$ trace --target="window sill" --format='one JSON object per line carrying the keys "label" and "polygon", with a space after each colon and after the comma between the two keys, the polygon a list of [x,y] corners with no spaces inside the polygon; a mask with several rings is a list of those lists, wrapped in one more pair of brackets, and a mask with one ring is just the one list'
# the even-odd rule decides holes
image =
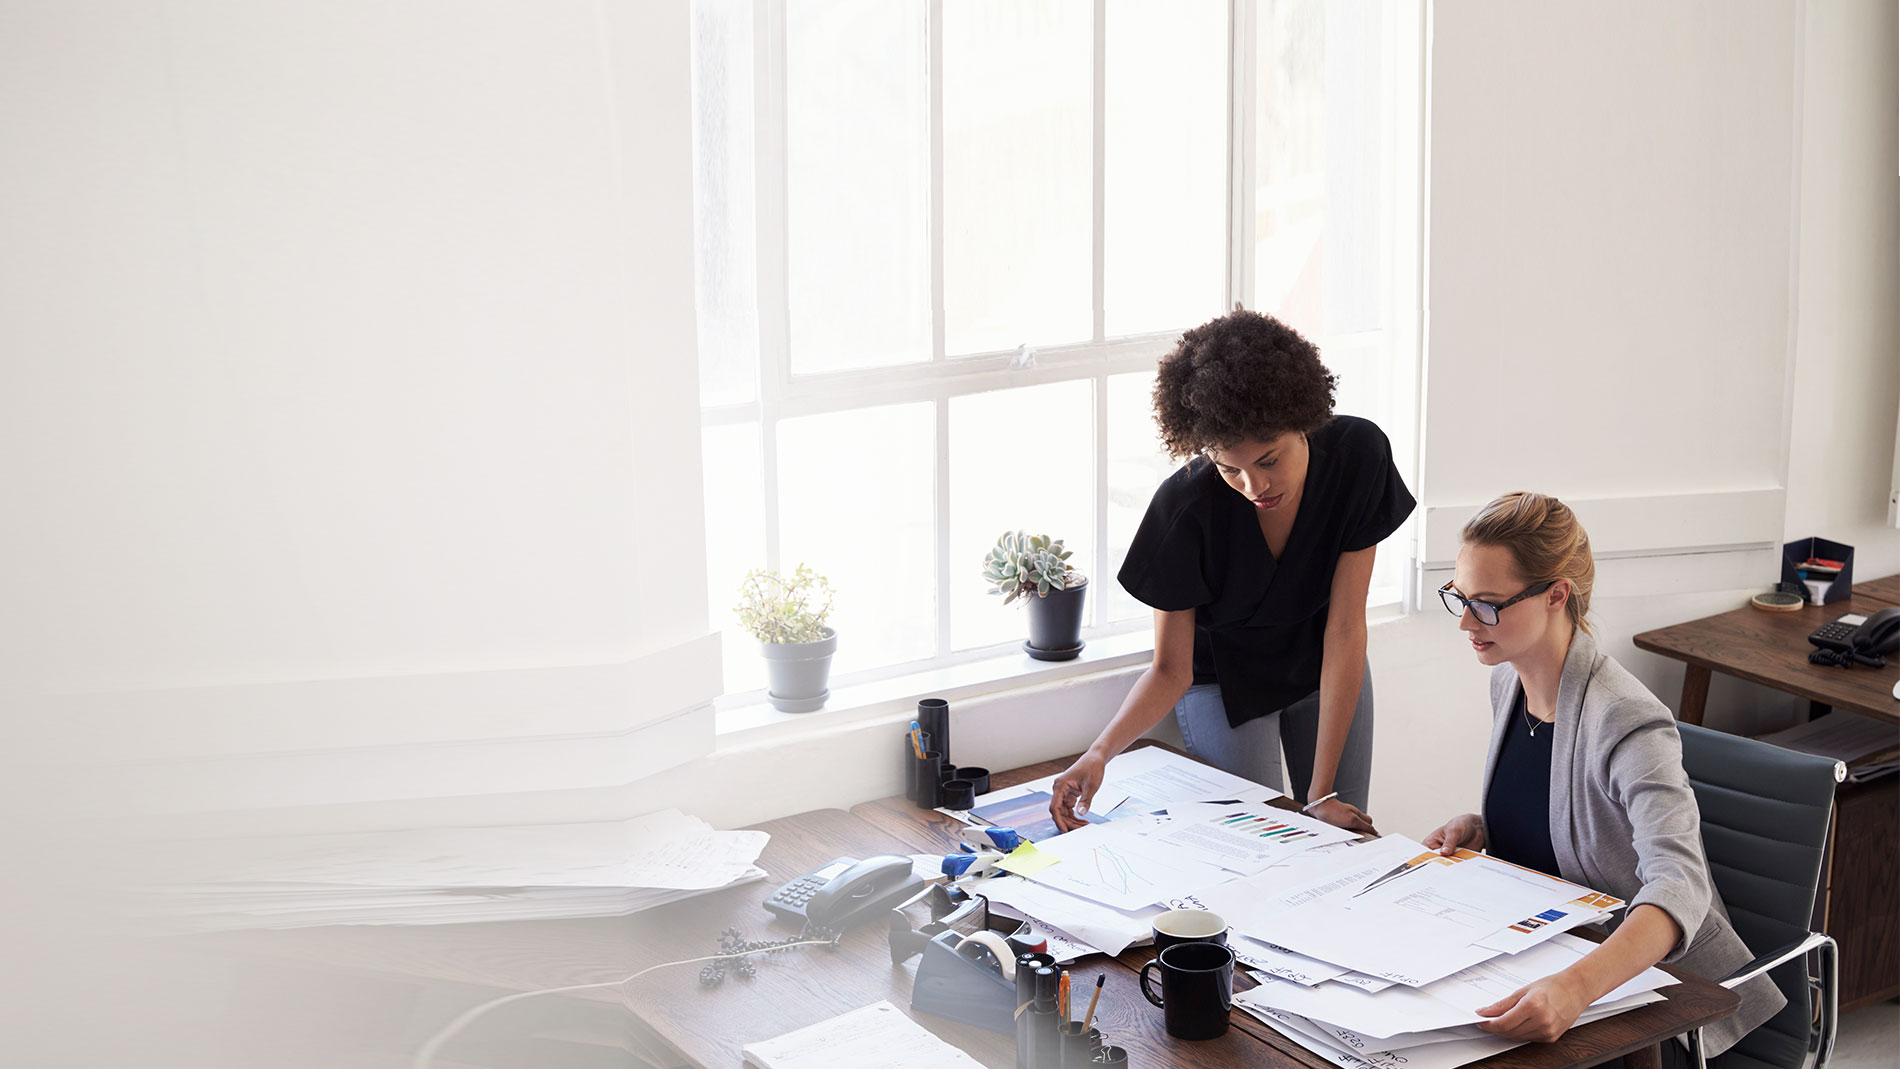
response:
{"label": "window sill", "polygon": [[958,664],[935,666],[916,672],[833,689],[826,707],[813,713],[782,713],[772,707],[762,693],[726,696],[715,700],[716,728],[720,748],[751,744],[787,734],[842,727],[860,722],[889,719],[900,712],[914,715],[917,699],[934,696],[957,701],[1145,663],[1152,658],[1153,629],[1146,628],[1090,638],[1081,654],[1068,662],[1037,662],[1018,649]]}
{"label": "window sill", "polygon": [[[782,713],[772,707],[761,692],[727,696],[714,700],[718,747],[729,749],[816,730],[840,729],[854,724],[914,715],[916,700],[934,695],[954,702],[1147,663],[1152,658],[1153,634],[1151,627],[1090,638],[1080,656],[1067,662],[1040,662],[1017,649],[958,664],[934,666],[917,672],[834,688],[826,707],[812,713]],[[1370,606],[1367,611],[1368,626],[1376,627],[1402,619],[1406,614],[1401,603]]]}

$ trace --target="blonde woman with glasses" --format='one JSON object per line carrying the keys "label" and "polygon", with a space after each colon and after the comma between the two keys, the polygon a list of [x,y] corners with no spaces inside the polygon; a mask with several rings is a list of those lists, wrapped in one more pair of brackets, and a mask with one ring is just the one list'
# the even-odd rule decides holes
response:
{"label": "blonde woman with glasses", "polygon": [[[1487,1030],[1513,1039],[1550,1042],[1567,1030],[1590,1003],[1660,960],[1708,977],[1724,976],[1752,959],[1713,888],[1702,846],[1698,809],[1682,766],[1680,738],[1672,715],[1637,679],[1598,648],[1587,617],[1595,569],[1587,535],[1570,508],[1550,496],[1520,491],[1488,503],[1464,528],[1453,579],[1438,592],[1481,663],[1491,666],[1493,726],[1480,812],[1454,817],[1424,839],[1424,844],[1445,854],[1466,847],[1618,896],[1629,904],[1610,937],[1577,963],[1480,1010]],[[1740,1010],[1703,1031],[1708,1055],[1719,1054],[1782,1007],[1784,998],[1765,974],[1742,985]],[[1682,1043],[1663,1044],[1665,1065],[1690,1064]]]}

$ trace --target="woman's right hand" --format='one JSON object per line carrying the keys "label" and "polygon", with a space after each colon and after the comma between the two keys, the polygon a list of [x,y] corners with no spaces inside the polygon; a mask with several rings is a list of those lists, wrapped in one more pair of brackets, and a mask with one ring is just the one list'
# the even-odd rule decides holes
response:
{"label": "woman's right hand", "polygon": [[1085,812],[1103,780],[1107,760],[1091,751],[1082,755],[1065,771],[1055,779],[1051,792],[1050,815],[1060,831],[1065,833],[1084,826],[1088,823],[1077,815],[1077,811]]}
{"label": "woman's right hand", "polygon": [[1485,843],[1481,818],[1476,814],[1464,814],[1452,819],[1425,837],[1422,843],[1426,848],[1436,850],[1442,855],[1448,856],[1463,848],[1481,850]]}

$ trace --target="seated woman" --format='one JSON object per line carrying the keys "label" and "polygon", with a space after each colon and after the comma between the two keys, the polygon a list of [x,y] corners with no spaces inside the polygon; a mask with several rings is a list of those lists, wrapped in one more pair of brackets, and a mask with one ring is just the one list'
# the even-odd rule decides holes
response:
{"label": "seated woman", "polygon": [[[1549,1042],[1568,1029],[1590,1003],[1655,963],[1665,961],[1714,980],[1752,960],[1713,889],[1702,845],[1698,808],[1681,763],[1681,742],[1672,715],[1633,675],[1598,650],[1586,617],[1595,570],[1588,538],[1572,511],[1554,497],[1514,492],[1487,504],[1464,528],[1453,579],[1439,592],[1482,664],[1491,665],[1492,730],[1481,813],[1455,817],[1423,840],[1446,855],[1463,846],[1618,896],[1630,904],[1611,936],[1576,964],[1482,1009],[1486,1030],[1515,1039]],[[1718,1054],[1779,1010],[1786,1000],[1765,974],[1742,985],[1740,1009],[1703,1032],[1707,1054]],[[1665,1064],[1689,1064],[1682,1044],[1663,1044]]]}

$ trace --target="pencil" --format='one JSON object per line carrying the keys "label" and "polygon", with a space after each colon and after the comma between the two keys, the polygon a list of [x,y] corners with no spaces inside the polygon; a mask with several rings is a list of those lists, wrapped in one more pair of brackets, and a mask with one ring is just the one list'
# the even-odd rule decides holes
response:
{"label": "pencil", "polygon": [[1081,1031],[1086,1034],[1100,998],[1107,974],[1103,973],[1099,974],[1095,986],[1095,990],[1091,998],[1083,1023]]}
{"label": "pencil", "polygon": [[918,736],[920,729],[917,721],[912,721],[908,735],[912,744],[917,759],[922,760],[923,754]]}

